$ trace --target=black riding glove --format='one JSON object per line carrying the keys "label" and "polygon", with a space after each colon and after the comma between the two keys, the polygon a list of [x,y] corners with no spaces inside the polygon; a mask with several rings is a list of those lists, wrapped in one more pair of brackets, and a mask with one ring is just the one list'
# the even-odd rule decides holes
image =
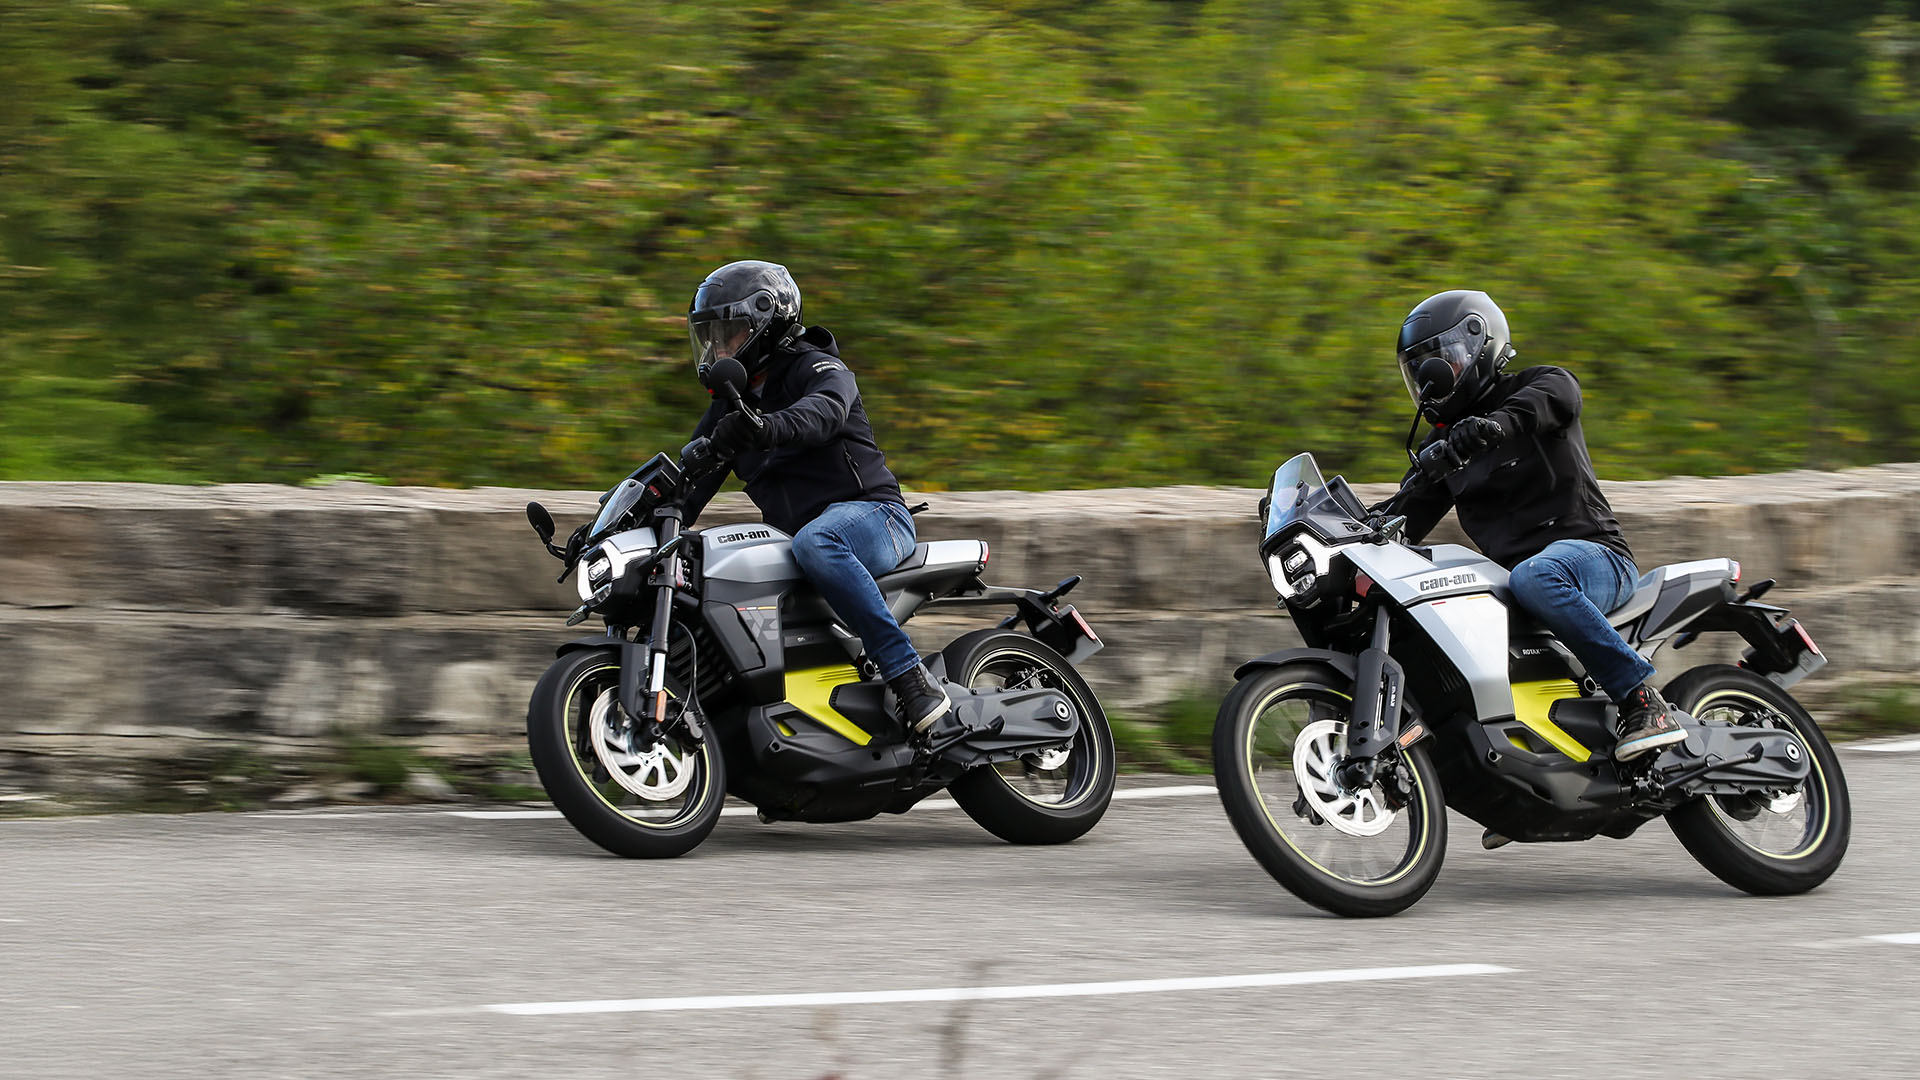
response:
{"label": "black riding glove", "polygon": [[1431,480],[1440,480],[1466,467],[1470,459],[1502,441],[1505,432],[1498,422],[1482,417],[1467,417],[1449,426],[1443,437],[1431,443],[1418,454],[1416,462],[1422,473]]}
{"label": "black riding glove", "polygon": [[1485,417],[1467,417],[1453,424],[1447,431],[1447,443],[1463,461],[1468,460],[1502,441],[1505,436],[1504,430],[1498,422]]}
{"label": "black riding glove", "polygon": [[704,436],[693,439],[681,451],[681,467],[688,473],[695,476],[707,474],[722,464],[724,459],[717,453],[710,438]]}
{"label": "black riding glove", "polygon": [[732,459],[747,451],[765,449],[767,445],[765,420],[758,425],[746,413],[737,411],[728,413],[719,420],[710,436],[715,452],[725,459]]}

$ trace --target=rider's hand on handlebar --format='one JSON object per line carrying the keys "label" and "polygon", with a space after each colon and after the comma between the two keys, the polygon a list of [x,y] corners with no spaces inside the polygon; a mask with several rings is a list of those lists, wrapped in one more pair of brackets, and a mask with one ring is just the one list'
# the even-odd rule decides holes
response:
{"label": "rider's hand on handlebar", "polygon": [[1465,417],[1447,429],[1447,442],[1463,460],[1471,458],[1500,442],[1504,437],[1504,430],[1498,422],[1485,417]]}
{"label": "rider's hand on handlebar", "polygon": [[707,437],[699,437],[686,444],[681,453],[681,468],[689,474],[696,476],[707,474],[724,464],[725,460],[715,449],[711,439]]}

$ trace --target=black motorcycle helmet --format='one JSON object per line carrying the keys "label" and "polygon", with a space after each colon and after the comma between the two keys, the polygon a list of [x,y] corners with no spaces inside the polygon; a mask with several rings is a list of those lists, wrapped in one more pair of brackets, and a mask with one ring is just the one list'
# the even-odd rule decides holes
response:
{"label": "black motorcycle helmet", "polygon": [[750,376],[760,374],[780,347],[800,334],[801,298],[797,285],[785,266],[759,260],[744,260],[727,264],[710,273],[697,289],[689,308],[688,318],[696,371],[704,378],[707,366],[717,359],[730,356],[740,361]]}
{"label": "black motorcycle helmet", "polygon": [[1516,355],[1505,315],[1485,292],[1452,289],[1427,298],[1411,311],[1399,332],[1396,349],[1399,368],[1415,406],[1431,423],[1448,424],[1468,415],[1502,368]]}

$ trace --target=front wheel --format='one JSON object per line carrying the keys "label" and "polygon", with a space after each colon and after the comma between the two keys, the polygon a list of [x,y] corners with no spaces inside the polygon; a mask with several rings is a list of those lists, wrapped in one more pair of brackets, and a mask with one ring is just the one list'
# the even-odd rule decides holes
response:
{"label": "front wheel", "polygon": [[1446,822],[1443,796],[1435,770],[1421,747],[1390,748],[1379,757],[1379,777],[1403,767],[1410,796],[1402,806],[1381,781],[1364,790],[1348,790],[1338,778],[1352,696],[1351,681],[1320,664],[1290,664],[1261,670],[1238,682],[1220,706],[1214,732],[1214,767],[1219,793],[1229,820],[1255,860],[1293,894],[1315,906],[1345,917],[1394,915],[1419,900],[1435,882],[1446,852]]}
{"label": "front wheel", "polygon": [[1672,705],[1703,721],[1778,728],[1795,734],[1810,752],[1810,773],[1794,790],[1766,795],[1705,795],[1670,812],[1666,819],[1681,843],[1699,863],[1724,882],[1755,895],[1794,895],[1816,888],[1837,870],[1849,843],[1851,819],[1849,792],[1836,755],[1810,714],[1785,689],[1749,671],[1725,665],[1708,665],[1685,672],[1664,691]]}
{"label": "front wheel", "polygon": [[717,823],[725,798],[725,765],[710,725],[703,740],[692,745],[675,738],[648,739],[642,723],[628,716],[619,702],[619,655],[612,649],[590,649],[567,654],[550,667],[537,684],[530,702],[527,728],[531,761],[555,806],[582,835],[612,853],[635,858],[671,858],[687,853],[703,841]]}
{"label": "front wheel", "polygon": [[1051,687],[1070,698],[1081,720],[1080,730],[1070,741],[1008,762],[971,769],[949,785],[956,802],[977,823],[997,837],[1014,844],[1057,844],[1071,841],[1087,833],[1102,817],[1114,792],[1117,770],[1114,742],[1105,714],[1092,691],[1066,658],[1029,635],[1012,631],[985,630],[964,635],[942,651],[949,680],[976,689]]}

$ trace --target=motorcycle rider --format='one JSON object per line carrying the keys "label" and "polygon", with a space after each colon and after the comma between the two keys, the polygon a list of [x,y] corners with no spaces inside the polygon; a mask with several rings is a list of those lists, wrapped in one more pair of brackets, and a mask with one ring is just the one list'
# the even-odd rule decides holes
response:
{"label": "motorcycle rider", "polygon": [[1420,414],[1433,425],[1400,494],[1375,508],[1376,513],[1406,515],[1408,538],[1418,543],[1452,507],[1466,533],[1485,555],[1511,570],[1510,589],[1519,606],[1566,644],[1620,709],[1620,731],[1613,755],[1624,762],[1687,737],[1651,681],[1656,669],[1628,645],[1605,617],[1633,594],[1639,574],[1611,507],[1601,492],[1580,425],[1581,393],[1575,376],[1560,367],[1536,366],[1509,373],[1505,369],[1515,355],[1505,315],[1484,292],[1456,290],[1437,294],[1417,304],[1402,325],[1396,347],[1399,369]]}
{"label": "motorcycle rider", "polygon": [[696,369],[703,379],[710,363],[729,356],[739,361],[750,378],[743,397],[765,417],[761,427],[717,399],[698,423],[682,459],[695,470],[713,469],[690,485],[684,520],[689,527],[732,471],[769,524],[792,536],[792,552],[802,570],[835,611],[851,625],[895,697],[897,717],[912,730],[924,733],[949,711],[951,701],[920,662],[917,651],[887,607],[874,577],[897,567],[916,547],[915,529],[898,484],[876,443],[854,376],[840,356],[833,335],[824,328],[802,326],[800,289],[785,266],[749,259],[716,268],[697,288],[687,313]]}

